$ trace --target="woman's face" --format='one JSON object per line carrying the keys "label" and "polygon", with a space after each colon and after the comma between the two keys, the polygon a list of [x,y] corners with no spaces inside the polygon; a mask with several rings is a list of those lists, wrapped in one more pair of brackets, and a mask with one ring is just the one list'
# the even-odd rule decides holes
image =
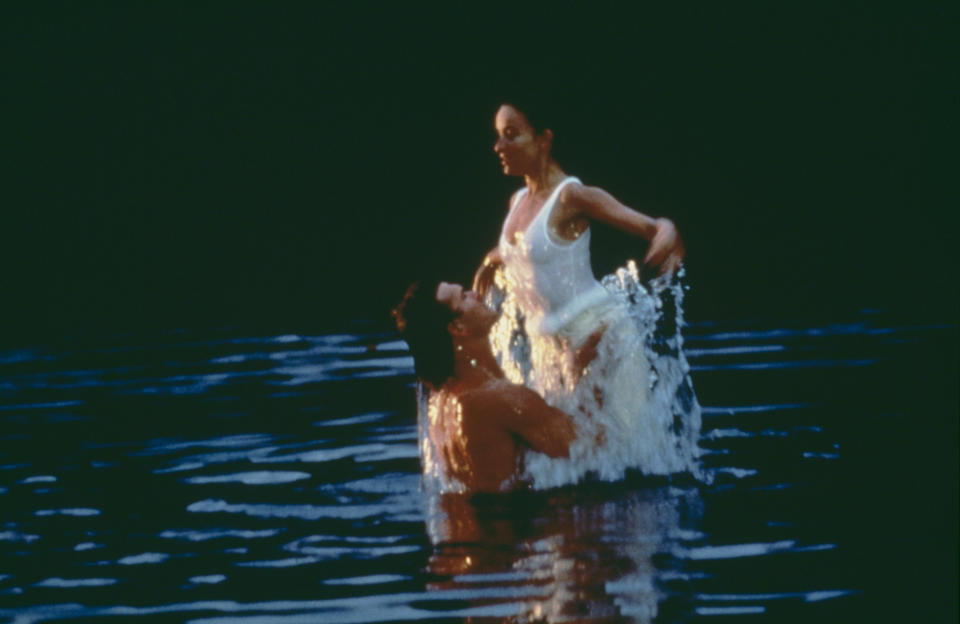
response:
{"label": "woman's face", "polygon": [[494,151],[498,156],[505,175],[520,176],[533,172],[540,161],[544,150],[549,150],[549,143],[544,143],[545,135],[537,136],[532,127],[523,114],[509,104],[503,104],[498,110],[495,117],[495,127],[498,137],[494,145]]}

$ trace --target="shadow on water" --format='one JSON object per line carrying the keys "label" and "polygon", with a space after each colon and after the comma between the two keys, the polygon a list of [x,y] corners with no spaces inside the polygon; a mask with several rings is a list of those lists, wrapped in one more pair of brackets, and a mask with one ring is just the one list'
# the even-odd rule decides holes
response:
{"label": "shadow on water", "polygon": [[429,496],[421,492],[411,364],[404,345],[388,333],[258,336],[233,332],[124,337],[99,344],[0,352],[0,619],[15,622],[462,622],[660,622],[955,621],[957,613],[957,329],[947,325],[912,325],[874,314],[843,324],[748,322],[693,325],[685,344],[703,414],[704,484],[682,476],[657,481],[633,473],[625,481],[503,496]]}

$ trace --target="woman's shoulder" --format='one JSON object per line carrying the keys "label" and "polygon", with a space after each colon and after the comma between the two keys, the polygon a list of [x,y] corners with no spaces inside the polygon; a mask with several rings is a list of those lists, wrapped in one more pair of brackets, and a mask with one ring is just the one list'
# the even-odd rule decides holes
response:
{"label": "woman's shoulder", "polygon": [[598,189],[584,185],[582,181],[578,178],[571,176],[564,180],[563,185],[558,197],[561,204],[571,207],[576,206],[582,206],[584,202],[590,201]]}
{"label": "woman's shoulder", "polygon": [[569,207],[583,209],[603,204],[613,199],[612,195],[600,187],[584,185],[578,178],[573,178],[570,182],[566,184],[561,191],[559,198],[562,204]]}

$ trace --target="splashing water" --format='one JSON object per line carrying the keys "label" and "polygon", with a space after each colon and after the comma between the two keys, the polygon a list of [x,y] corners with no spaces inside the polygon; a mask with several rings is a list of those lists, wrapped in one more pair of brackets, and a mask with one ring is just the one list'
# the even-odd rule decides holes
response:
{"label": "splashing water", "polygon": [[[550,404],[572,415],[580,434],[571,446],[569,458],[551,458],[529,450],[526,454],[522,479],[538,490],[575,483],[588,476],[607,481],[620,480],[631,468],[653,476],[687,472],[700,477],[698,441],[702,418],[689,375],[690,369],[683,351],[682,325],[683,270],[674,278],[660,277],[643,286],[635,263],[631,261],[600,282],[612,297],[575,319],[575,324],[589,329],[582,336],[599,327],[605,328],[596,346],[597,354],[584,369],[578,370],[569,340],[529,331],[517,297],[502,269],[497,272],[486,302],[502,313],[490,335],[492,349],[507,378],[534,390]],[[462,491],[462,485],[447,477],[436,460],[437,454],[425,431],[433,406],[427,391],[421,390],[418,396],[421,452],[425,486],[429,491],[450,492]]]}

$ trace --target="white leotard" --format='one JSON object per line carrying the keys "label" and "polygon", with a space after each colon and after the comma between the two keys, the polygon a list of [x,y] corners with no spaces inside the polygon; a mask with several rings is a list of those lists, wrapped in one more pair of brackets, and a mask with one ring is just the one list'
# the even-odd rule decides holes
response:
{"label": "white leotard", "polygon": [[[508,278],[513,285],[520,305],[527,317],[528,331],[550,335],[566,335],[578,342],[585,337],[576,325],[584,325],[576,321],[589,310],[596,311],[612,303],[610,295],[595,278],[592,271],[589,252],[590,234],[589,226],[575,241],[556,241],[549,231],[549,218],[560,192],[568,183],[581,183],[576,177],[566,177],[553,191],[536,216],[524,231],[518,231],[514,242],[508,240],[504,226],[499,243],[500,253],[504,263]],[[528,189],[524,188],[516,196],[510,210],[511,215]],[[511,220],[509,214],[504,224]]]}

